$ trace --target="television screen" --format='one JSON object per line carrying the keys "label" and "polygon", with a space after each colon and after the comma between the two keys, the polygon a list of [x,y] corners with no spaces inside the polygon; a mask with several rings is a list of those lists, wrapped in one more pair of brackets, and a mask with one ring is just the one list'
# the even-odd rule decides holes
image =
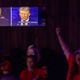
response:
{"label": "television screen", "polygon": [[38,7],[13,7],[12,10],[12,26],[44,26],[44,21],[42,19],[44,18],[41,16],[41,12],[42,12],[40,8]]}
{"label": "television screen", "polygon": [[35,26],[45,26],[45,18],[43,16],[43,12],[41,8],[39,7],[30,7],[24,6],[26,7],[20,6],[22,7],[8,7],[0,8],[0,26],[4,26],[17,27],[26,26],[30,27]]}

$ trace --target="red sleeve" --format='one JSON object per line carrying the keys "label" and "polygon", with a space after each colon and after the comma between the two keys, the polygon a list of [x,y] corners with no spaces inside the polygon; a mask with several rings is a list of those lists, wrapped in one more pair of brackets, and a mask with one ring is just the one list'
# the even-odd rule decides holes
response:
{"label": "red sleeve", "polygon": [[25,80],[25,75],[23,70],[20,74],[20,80]]}
{"label": "red sleeve", "polygon": [[68,60],[68,66],[70,67],[68,67],[67,80],[70,80],[71,72],[74,62],[74,55],[70,54]]}
{"label": "red sleeve", "polygon": [[26,69],[22,71],[20,75],[20,80],[26,80],[27,78],[27,70]]}
{"label": "red sleeve", "polygon": [[47,73],[47,69],[45,68],[39,68],[41,69],[37,69],[36,72],[37,75],[42,78],[46,78]]}
{"label": "red sleeve", "polygon": [[80,75],[76,75],[74,80],[80,80]]}
{"label": "red sleeve", "polygon": [[20,80],[26,80],[27,78],[27,73],[26,69],[24,70],[20,73]]}
{"label": "red sleeve", "polygon": [[32,80],[33,75],[32,72],[28,71],[26,69],[22,71],[20,75],[20,80]]}
{"label": "red sleeve", "polygon": [[68,62],[69,68],[73,66],[74,62],[74,55],[70,54],[68,60]]}

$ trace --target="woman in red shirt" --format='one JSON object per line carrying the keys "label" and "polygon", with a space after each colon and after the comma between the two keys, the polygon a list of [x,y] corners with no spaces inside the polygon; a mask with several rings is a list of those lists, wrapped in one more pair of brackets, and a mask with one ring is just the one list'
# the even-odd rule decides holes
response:
{"label": "woman in red shirt", "polygon": [[56,33],[60,44],[65,56],[66,56],[66,58],[68,62],[69,67],[68,70],[67,76],[66,80],[80,80],[80,50],[78,50],[74,53],[76,54],[72,54],[72,53],[69,48],[65,43],[63,39],[60,34],[60,29],[58,28],[56,28]]}
{"label": "woman in red shirt", "polygon": [[26,63],[27,67],[21,72],[20,77],[21,80],[40,80],[38,79],[42,80],[46,80],[47,70],[46,72],[46,67],[37,68],[35,65],[36,65],[36,60],[34,56],[28,56],[26,60]]}

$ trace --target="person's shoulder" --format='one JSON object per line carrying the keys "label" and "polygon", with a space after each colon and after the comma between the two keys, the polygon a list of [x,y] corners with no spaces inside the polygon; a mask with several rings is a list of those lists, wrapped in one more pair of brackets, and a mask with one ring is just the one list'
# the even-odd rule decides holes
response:
{"label": "person's shoulder", "polygon": [[30,16],[28,24],[32,26],[38,25],[38,21],[33,19],[32,20],[32,16],[31,18]]}
{"label": "person's shoulder", "polygon": [[21,79],[25,78],[27,75],[27,71],[28,73],[27,69],[25,69],[21,71],[20,76]]}
{"label": "person's shoulder", "polygon": [[28,24],[30,26],[37,26],[38,24],[38,22],[36,21],[29,21]]}
{"label": "person's shoulder", "polygon": [[15,26],[19,26],[20,22],[20,19],[15,19],[13,20],[12,21],[12,25]]}
{"label": "person's shoulder", "polygon": [[20,74],[23,75],[21,74],[26,74],[27,70],[27,68],[23,70],[22,70]]}
{"label": "person's shoulder", "polygon": [[35,72],[37,72],[41,73],[48,70],[47,69],[45,66],[43,66],[39,68],[35,68]]}
{"label": "person's shoulder", "polygon": [[47,72],[47,70],[45,66],[40,67],[42,68],[36,68],[35,71],[35,75],[36,73],[39,77],[43,78],[46,78]]}

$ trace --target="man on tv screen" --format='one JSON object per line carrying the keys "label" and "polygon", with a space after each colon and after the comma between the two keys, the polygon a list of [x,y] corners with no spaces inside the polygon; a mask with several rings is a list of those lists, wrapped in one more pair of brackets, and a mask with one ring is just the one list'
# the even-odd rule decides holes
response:
{"label": "man on tv screen", "polygon": [[27,26],[29,23],[30,12],[29,7],[20,7],[19,10],[19,15],[21,19],[18,23],[18,25],[25,26]]}
{"label": "man on tv screen", "polygon": [[[13,17],[13,26],[35,26],[35,25],[38,25],[38,9],[33,7],[20,7],[17,9],[17,7],[16,8],[13,8],[13,13],[12,14],[14,15],[12,17]],[[18,10],[18,11],[15,11]],[[16,14],[17,14],[17,15]],[[16,17],[15,17],[16,16]]]}

